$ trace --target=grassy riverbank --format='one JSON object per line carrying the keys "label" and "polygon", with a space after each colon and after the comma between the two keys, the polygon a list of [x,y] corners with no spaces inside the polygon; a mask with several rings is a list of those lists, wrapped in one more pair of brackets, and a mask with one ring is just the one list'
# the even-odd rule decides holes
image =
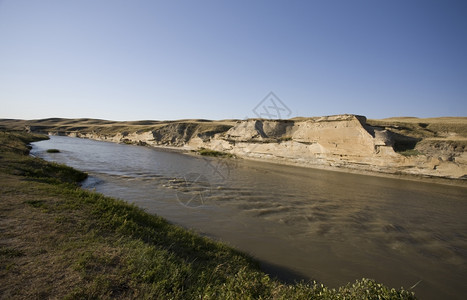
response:
{"label": "grassy riverbank", "polygon": [[337,289],[332,289],[315,282],[288,285],[271,278],[260,270],[257,263],[245,254],[171,224],[159,217],[148,214],[136,207],[115,199],[80,189],[77,183],[85,178],[86,174],[65,166],[46,162],[28,155],[27,143],[43,139],[43,136],[15,132],[0,132],[0,298],[10,299],[53,298],[80,299],[99,298],[200,299],[379,299],[414,299],[408,291],[391,289],[370,280],[361,280]]}

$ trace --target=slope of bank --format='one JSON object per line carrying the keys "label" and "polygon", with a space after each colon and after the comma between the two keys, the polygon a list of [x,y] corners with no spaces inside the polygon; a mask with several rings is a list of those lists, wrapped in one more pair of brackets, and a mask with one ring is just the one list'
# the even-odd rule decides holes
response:
{"label": "slope of bank", "polygon": [[408,118],[367,121],[365,117],[354,115],[338,115],[333,116],[310,118],[296,118],[288,120],[272,120],[258,119],[213,121],[203,120],[154,121],[117,122],[91,119],[50,119],[26,121],[22,120],[0,120],[0,126],[30,131],[87,138],[106,141],[163,147],[174,147],[187,150],[197,150],[202,148],[231,154],[237,157],[310,167],[359,172],[375,172],[383,174],[400,174],[463,180],[467,178],[467,118],[449,118],[427,119]]}
{"label": "slope of bank", "polygon": [[79,188],[77,182],[85,178],[86,174],[65,166],[47,162],[27,155],[29,151],[27,143],[45,138],[37,135],[0,131],[0,249],[0,299],[58,298],[77,299],[89,298],[116,299],[140,298],[213,299],[371,299],[375,298],[392,299],[414,299],[413,294],[403,290],[390,289],[371,280],[364,279],[337,289],[330,289],[321,284],[314,282],[290,285],[275,280],[260,271],[257,263],[245,254],[170,224],[162,218],[148,214],[132,205]]}

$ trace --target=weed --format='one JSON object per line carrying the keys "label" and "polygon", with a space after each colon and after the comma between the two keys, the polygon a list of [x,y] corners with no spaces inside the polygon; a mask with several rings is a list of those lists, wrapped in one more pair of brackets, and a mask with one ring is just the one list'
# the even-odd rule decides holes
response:
{"label": "weed", "polygon": [[424,154],[419,151],[415,149],[410,149],[408,150],[407,150],[399,152],[398,153],[404,156],[416,156]]}
{"label": "weed", "polygon": [[230,158],[234,157],[234,155],[229,153],[218,151],[213,150],[204,148],[200,148],[197,152],[201,155],[204,156],[221,157],[225,157]]}

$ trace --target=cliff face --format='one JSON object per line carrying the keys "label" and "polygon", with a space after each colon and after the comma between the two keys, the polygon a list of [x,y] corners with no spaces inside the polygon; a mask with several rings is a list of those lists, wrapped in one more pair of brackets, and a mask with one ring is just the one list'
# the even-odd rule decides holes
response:
{"label": "cliff face", "polygon": [[[84,119],[80,120],[52,119],[14,123],[16,120],[0,120],[0,125],[8,123],[8,126],[26,126],[31,131],[38,131],[113,142],[121,142],[141,145],[173,147],[189,150],[195,150],[201,147],[233,154],[241,158],[264,160],[310,167],[351,169],[359,171],[371,171],[396,174],[410,174],[451,178],[467,178],[467,155],[465,149],[465,125],[455,129],[456,133],[447,131],[444,138],[441,133],[427,139],[425,133],[414,130],[406,132],[401,129],[406,127],[380,124],[374,126],[368,125],[365,117],[354,115],[338,115],[315,118],[299,118],[287,120],[275,120],[253,119],[239,121],[233,120],[220,121],[192,120],[164,122],[155,121],[117,122]],[[427,126],[420,123],[421,128],[425,130]],[[460,134],[455,141],[451,137]],[[409,134],[415,132],[420,135]]]}
{"label": "cliff face", "polygon": [[444,160],[436,155],[421,155],[405,156],[394,152],[394,146],[398,140],[393,132],[381,128],[368,126],[364,117],[352,115],[341,115],[328,117],[304,119],[300,121],[262,120],[255,120],[241,121],[226,132],[217,135],[211,140],[202,142],[194,138],[186,145],[192,148],[203,147],[231,153],[241,157],[246,157],[252,159],[271,160],[277,162],[292,163],[303,166],[331,168],[345,168],[366,171],[373,171],[387,173],[400,173],[455,178],[459,178],[467,174],[467,166],[465,162],[465,152],[459,153],[451,160]]}

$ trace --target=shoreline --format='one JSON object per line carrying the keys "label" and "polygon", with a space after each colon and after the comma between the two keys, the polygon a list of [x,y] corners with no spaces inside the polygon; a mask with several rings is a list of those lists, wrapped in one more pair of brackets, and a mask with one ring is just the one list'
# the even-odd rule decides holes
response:
{"label": "shoreline", "polygon": [[[467,188],[467,179],[462,179],[450,178],[427,175],[421,175],[405,173],[392,173],[359,169],[353,168],[334,166],[298,164],[292,161],[275,159],[261,158],[251,157],[253,156],[246,156],[231,158],[222,158],[212,157],[213,159],[239,159],[258,162],[267,163],[280,166],[291,166],[300,168],[322,170],[343,173],[367,176],[375,176],[383,178],[387,178],[412,181],[417,182],[431,183],[445,185]],[[148,144],[144,145],[130,144],[118,141],[95,139],[87,137],[70,136],[65,134],[65,136],[72,138],[89,139],[97,141],[113,143],[124,145],[145,147],[157,149],[163,151],[169,151],[191,156],[196,157],[210,157],[212,156],[203,156],[193,149],[182,146],[182,147],[158,145],[152,145]],[[46,134],[50,136],[64,136],[59,134]]]}
{"label": "shoreline", "polygon": [[467,178],[467,117],[419,119],[410,119],[402,118],[378,120],[367,120],[366,117],[352,114],[343,114],[330,116],[283,119],[208,120],[138,121],[115,121],[92,119],[62,119],[58,118],[31,120],[0,119],[0,127],[24,131],[85,138],[126,144],[147,145],[161,149],[169,149],[182,152],[204,148],[210,151],[218,151],[249,160],[262,161],[278,164],[349,173],[459,186],[466,186]]}
{"label": "shoreline", "polygon": [[459,187],[467,187],[467,179],[457,179],[453,178],[439,177],[427,175],[405,174],[388,173],[375,171],[364,170],[342,167],[325,166],[317,165],[309,166],[291,162],[278,162],[267,159],[243,158],[242,159],[261,162],[274,164],[279,165],[292,166],[301,168],[321,170],[366,176],[375,176],[379,177],[412,181],[419,182],[431,183],[454,186]]}

